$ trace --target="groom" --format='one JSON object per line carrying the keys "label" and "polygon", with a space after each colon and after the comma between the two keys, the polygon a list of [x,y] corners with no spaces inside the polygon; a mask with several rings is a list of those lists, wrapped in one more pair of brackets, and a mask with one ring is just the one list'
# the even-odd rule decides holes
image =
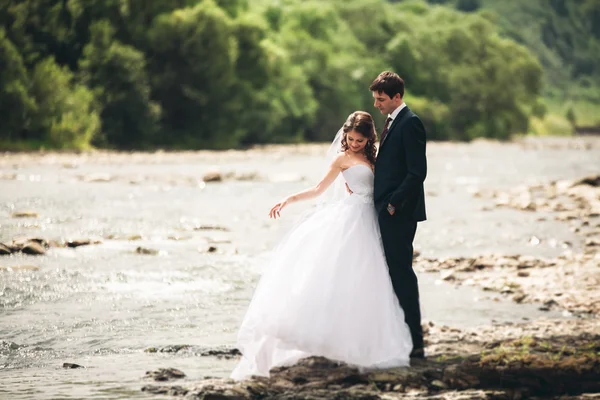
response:
{"label": "groom", "polygon": [[417,278],[412,268],[413,250],[413,242],[418,222],[426,219],[423,184],[427,173],[426,150],[426,134],[422,121],[403,103],[404,89],[404,81],[395,73],[386,71],[381,73],[373,82],[370,87],[375,100],[374,105],[384,115],[388,115],[380,140],[380,146],[375,166],[374,195],[375,206],[378,213],[382,240],[393,287],[405,315],[405,320],[410,329],[413,343],[411,358],[424,358],[424,348]]}

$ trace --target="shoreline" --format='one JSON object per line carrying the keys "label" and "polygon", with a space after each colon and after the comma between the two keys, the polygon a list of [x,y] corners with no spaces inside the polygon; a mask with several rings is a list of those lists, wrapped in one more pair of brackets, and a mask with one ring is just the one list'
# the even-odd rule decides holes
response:
{"label": "shoreline", "polygon": [[[559,183],[555,182],[493,194],[487,198],[495,201],[495,207],[508,207],[529,212],[548,211],[558,221],[568,221],[572,229],[586,242],[581,254],[570,251],[554,259],[548,259],[517,255],[491,255],[442,259],[424,259],[416,257],[417,271],[440,273],[441,279],[455,285],[472,285],[501,294],[519,304],[527,302],[543,304],[540,309],[561,309],[576,317],[571,319],[538,319],[530,322],[497,324],[475,328],[463,329],[424,322],[427,359],[411,361],[412,366],[360,374],[356,369],[318,357],[304,359],[294,366],[274,368],[269,378],[257,377],[241,382],[224,379],[207,378],[182,385],[144,385],[141,390],[148,393],[194,398],[245,399],[280,398],[285,399],[398,399],[407,397],[425,399],[515,399],[535,397],[540,398],[600,398],[600,320],[596,317],[600,312],[600,243],[594,240],[600,236],[600,175]],[[480,193],[475,193],[475,197],[486,197]]]}
{"label": "shoreline", "polygon": [[207,377],[193,381],[177,384],[177,376],[166,374],[164,370],[146,374],[151,378],[160,377],[156,381],[172,381],[165,384],[148,383],[140,390],[157,395],[184,396],[188,398],[233,400],[270,398],[291,399],[398,399],[407,397],[425,399],[480,399],[551,398],[597,393],[600,399],[600,321],[588,319],[573,321],[550,320],[521,324],[507,324],[484,328],[458,329],[444,326],[428,325],[426,337],[428,356],[425,360],[413,360],[410,367],[398,368],[362,373],[355,369],[320,357],[307,358],[290,367],[279,367],[272,370],[269,378],[257,377],[241,382],[225,379]]}
{"label": "shoreline", "polygon": [[[30,285],[22,279],[38,277],[64,299],[64,310],[70,310],[72,294],[61,291],[63,281],[89,287],[122,305],[117,310],[154,321],[163,331],[148,337],[131,356],[133,368],[112,381],[114,364],[137,343],[125,340],[108,341],[112,334],[103,329],[112,325],[110,301],[94,303],[103,323],[89,322],[114,351],[115,358],[86,359],[87,349],[64,353],[59,360],[84,365],[90,369],[49,373],[35,385],[53,384],[56,392],[74,390],[73,377],[81,378],[85,394],[112,389],[121,380],[141,398],[153,398],[139,389],[144,385],[159,385],[142,378],[145,369],[168,365],[179,368],[191,376],[166,382],[161,390],[180,385],[190,398],[217,398],[225,393],[232,398],[405,398],[511,398],[549,395],[532,384],[559,378],[577,382],[576,370],[570,367],[573,357],[597,374],[599,294],[600,266],[600,225],[598,177],[595,161],[600,145],[598,138],[526,138],[505,142],[479,140],[469,143],[430,143],[432,170],[428,191],[433,212],[431,223],[424,226],[417,248],[423,253],[415,259],[416,272],[428,270],[429,288],[435,300],[441,295],[435,279],[444,282],[451,300],[472,288],[485,290],[474,298],[464,296],[460,308],[441,302],[445,313],[458,311],[474,319],[479,300],[499,301],[496,312],[508,303],[510,318],[494,318],[494,303],[485,301],[486,322],[476,328],[453,327],[455,319],[432,314],[433,323],[426,322],[428,361],[412,375],[399,371],[365,377],[318,360],[313,362],[314,371],[292,369],[274,381],[252,381],[228,393],[233,384],[225,379],[205,379],[202,374],[222,374],[236,355],[233,351],[218,352],[203,345],[227,343],[220,325],[233,330],[232,317],[204,302],[202,312],[184,300],[174,301],[164,317],[171,298],[158,296],[156,312],[137,306],[145,284],[164,291],[174,283],[191,292],[193,282],[203,277],[215,291],[238,285],[246,290],[259,272],[262,241],[276,241],[278,226],[263,223],[262,209],[249,214],[235,197],[244,194],[255,205],[312,181],[320,172],[315,162],[321,159],[329,144],[266,146],[249,150],[166,152],[17,153],[0,155],[0,180],[6,183],[4,237],[12,254],[0,259],[0,270],[12,286],[26,294]],[[9,339],[21,345],[35,347],[20,319],[32,310],[18,306],[11,321],[21,333]],[[190,324],[182,337],[179,323],[192,315],[214,316],[215,329],[202,322]],[[132,297],[121,304],[120,296],[88,280],[93,273]],[[65,323],[81,335],[90,327],[78,325],[89,317],[76,311]],[[530,378],[514,381],[512,388],[503,387],[497,375],[508,370]],[[38,285],[31,303],[50,308],[46,286]],[[25,366],[12,369],[17,391],[32,373]],[[470,388],[443,375],[458,370]],[[256,258],[256,270],[249,270],[241,258],[249,255]],[[115,331],[126,337],[138,327],[117,326]],[[234,312],[243,308],[245,297],[236,293]],[[208,340],[197,338],[194,329],[209,329]],[[341,377],[337,383],[316,379],[333,373]],[[57,340],[56,335],[46,334],[35,340]],[[49,250],[46,256],[31,256],[31,252]],[[14,240],[23,235],[31,240],[27,243]],[[105,373],[97,384],[92,374]],[[167,275],[167,282],[148,277]],[[142,350],[156,344],[155,352]],[[130,398],[125,394],[114,394],[115,398]],[[560,392],[578,396],[572,389]],[[27,357],[27,350],[13,353]],[[186,351],[179,343],[190,343]],[[172,352],[164,345],[174,343]],[[485,377],[473,370],[487,371]],[[77,280],[66,274],[80,274]],[[96,238],[105,242],[96,247]]]}

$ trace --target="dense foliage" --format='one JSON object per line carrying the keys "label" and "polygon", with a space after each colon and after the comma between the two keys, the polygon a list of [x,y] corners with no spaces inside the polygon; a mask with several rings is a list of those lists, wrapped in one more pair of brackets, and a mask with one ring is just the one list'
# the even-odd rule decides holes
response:
{"label": "dense foliage", "polygon": [[[381,70],[393,69],[407,80],[406,102],[423,118],[433,139],[505,138],[515,133],[527,132],[532,115],[543,114],[540,95],[554,88],[563,90],[571,79],[581,88],[594,86],[599,73],[597,43],[576,41],[561,19],[535,22],[552,31],[555,42],[540,39],[550,49],[547,57],[537,44],[534,30],[511,30],[512,13],[472,12],[485,7],[492,9],[493,1],[429,1],[390,2],[382,0],[170,0],[3,0],[0,6],[0,146],[7,148],[83,148],[94,146],[123,149],[142,148],[229,148],[259,143],[330,139],[350,112],[361,109],[375,113],[368,85]],[[600,27],[592,16],[600,13],[599,0],[569,2],[554,0],[551,7],[565,6],[568,18],[588,17],[586,28],[598,36]],[[554,66],[557,59],[569,65],[568,75]],[[543,76],[563,81],[544,86]]]}

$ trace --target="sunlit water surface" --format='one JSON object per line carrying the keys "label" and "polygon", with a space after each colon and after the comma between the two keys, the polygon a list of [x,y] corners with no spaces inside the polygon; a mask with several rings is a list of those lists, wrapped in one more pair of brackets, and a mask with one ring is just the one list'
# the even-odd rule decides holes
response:
{"label": "sunlit water surface", "polygon": [[[58,240],[100,238],[103,244],[76,248],[53,248],[44,256],[13,255],[0,257],[0,267],[35,265],[39,271],[0,271],[0,399],[76,399],[83,398],[124,399],[149,397],[140,391],[145,371],[163,367],[180,368],[192,380],[205,376],[227,376],[235,361],[198,356],[200,349],[234,345],[236,331],[272,247],[300,213],[313,205],[292,205],[278,222],[267,219],[269,207],[285,195],[307,187],[321,176],[322,147],[305,151],[277,150],[228,153],[145,154],[134,156],[0,156],[0,229],[0,242],[24,236]],[[540,222],[537,214],[507,209],[481,210],[492,202],[471,196],[475,189],[503,189],[560,179],[572,179],[599,172],[600,142],[595,139],[538,139],[517,143],[429,144],[429,175],[426,182],[428,221],[419,226],[415,245],[425,257],[494,253],[550,256],[581,249],[581,240],[563,224],[550,218]],[[538,305],[516,305],[507,301],[491,301],[488,294],[469,287],[456,288],[440,281],[438,275],[421,274],[420,281],[424,317],[436,323],[462,327],[562,315],[538,311]],[[216,168],[224,172],[249,173],[262,177],[257,181],[226,180],[220,183],[201,184],[203,173]],[[194,345],[197,350],[178,354],[144,352],[145,348],[175,344]],[[32,210],[40,213],[38,218],[13,219],[13,211]],[[97,177],[110,176],[110,182],[86,182],[82,177]],[[154,256],[135,253],[139,246],[159,251]],[[63,362],[82,364],[86,369],[62,369]],[[201,226],[221,227],[226,230],[205,230]],[[561,244],[566,241],[573,244],[569,250]],[[210,245],[218,249],[208,253]]]}

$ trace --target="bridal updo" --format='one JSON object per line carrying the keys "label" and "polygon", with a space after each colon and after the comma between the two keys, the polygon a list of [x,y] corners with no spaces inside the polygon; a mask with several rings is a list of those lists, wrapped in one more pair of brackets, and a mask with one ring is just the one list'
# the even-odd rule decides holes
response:
{"label": "bridal updo", "polygon": [[342,127],[343,133],[343,137],[341,143],[342,151],[348,151],[347,136],[348,133],[354,131],[358,133],[367,139],[367,143],[365,147],[365,154],[369,162],[373,165],[375,164],[377,149],[375,145],[377,138],[375,126],[373,118],[369,113],[362,111],[354,111],[348,118]]}

